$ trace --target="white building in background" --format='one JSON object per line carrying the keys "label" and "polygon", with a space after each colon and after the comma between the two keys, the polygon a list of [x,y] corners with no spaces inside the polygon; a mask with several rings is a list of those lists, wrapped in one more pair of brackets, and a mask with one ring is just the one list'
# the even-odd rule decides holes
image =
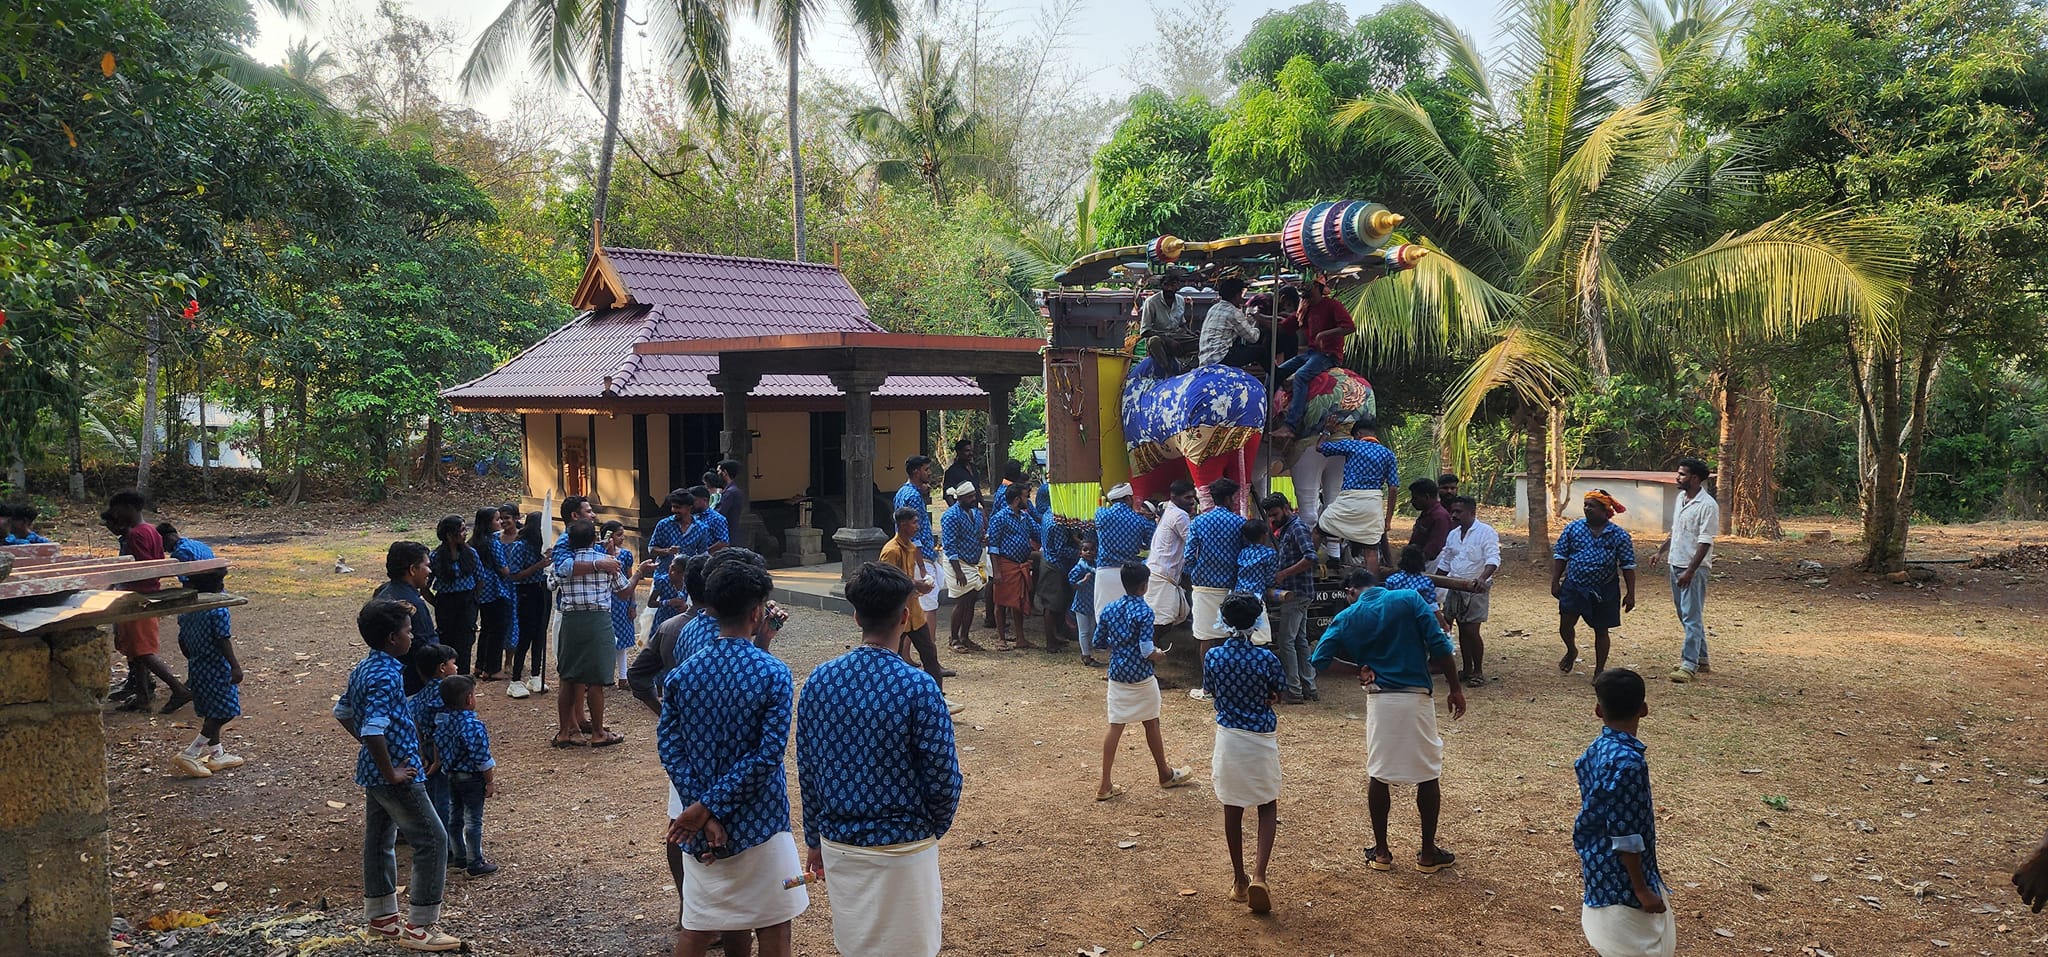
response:
{"label": "white building in background", "polygon": [[248,413],[230,409],[212,401],[205,402],[204,440],[198,438],[201,422],[199,398],[194,396],[177,396],[181,423],[196,437],[186,439],[184,457],[188,465],[201,466],[203,454],[211,454],[211,466],[230,469],[254,469],[262,467],[253,454],[228,444],[225,438],[230,428],[247,424],[252,419]]}

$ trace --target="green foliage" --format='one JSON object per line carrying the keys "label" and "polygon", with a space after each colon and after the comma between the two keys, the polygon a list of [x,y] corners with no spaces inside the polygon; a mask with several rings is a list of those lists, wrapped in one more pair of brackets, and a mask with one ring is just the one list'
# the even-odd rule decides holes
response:
{"label": "green foliage", "polygon": [[1157,91],[1146,91],[1133,98],[1129,115],[1095,157],[1094,163],[1099,201],[1092,215],[1102,243],[1113,246],[1141,243],[1164,234],[1200,239],[1229,235],[1242,228],[1243,218],[1220,194],[1213,183],[1209,157],[1211,132],[1226,115],[1203,98],[1193,96],[1176,101]]}
{"label": "green foliage", "polygon": [[1271,12],[1259,18],[1226,60],[1226,74],[1232,82],[1272,83],[1287,65],[1297,57],[1305,57],[1314,64],[1347,63],[1357,58],[1365,48],[1359,33],[1353,29],[1344,7],[1333,0],[1313,0],[1292,8]]}

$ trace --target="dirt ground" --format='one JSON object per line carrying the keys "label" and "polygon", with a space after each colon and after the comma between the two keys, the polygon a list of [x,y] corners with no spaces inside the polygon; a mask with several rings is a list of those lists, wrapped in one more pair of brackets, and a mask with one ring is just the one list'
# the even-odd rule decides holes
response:
{"label": "dirt ground", "polygon": [[[1660,854],[1686,954],[2048,954],[2048,920],[2021,911],[2007,876],[2048,825],[2047,569],[1940,566],[1936,582],[1893,584],[1850,571],[1851,544],[1723,542],[1708,601],[1715,674],[1689,687],[1654,680],[1644,729],[1659,806]],[[1058,955],[1131,949],[1140,928],[1168,934],[1143,949],[1156,954],[1581,954],[1578,865],[1569,838],[1578,803],[1570,763],[1597,731],[1586,671],[1561,676],[1547,574],[1518,535],[1506,534],[1506,567],[1485,632],[1494,684],[1469,692],[1470,714],[1446,724],[1444,845],[1461,856],[1450,871],[1417,874],[1414,807],[1396,794],[1394,873],[1368,870],[1361,691],[1327,680],[1322,702],[1280,712],[1285,774],[1271,916],[1255,917],[1227,900],[1228,864],[1207,771],[1213,723],[1209,708],[1170,692],[1163,727],[1171,758],[1196,767],[1202,787],[1158,792],[1139,735],[1127,735],[1116,773],[1132,794],[1111,804],[1090,801],[1103,728],[1101,673],[1037,651],[949,656],[967,792],[942,852],[947,953]],[[330,507],[171,517],[235,563],[229,589],[251,599],[233,618],[247,678],[227,744],[250,764],[201,782],[174,777],[167,759],[193,735],[193,718],[107,714],[115,910],[135,922],[168,909],[216,910],[234,936],[200,928],[127,939],[129,953],[378,954],[394,948],[345,940],[358,904],[362,795],[351,783],[355,747],[327,714],[361,648],[352,616],[380,576],[382,547],[395,537],[426,538],[441,508],[418,499],[370,511]],[[619,692],[611,719],[628,743],[599,752],[547,750],[554,696],[513,701],[489,685],[479,707],[495,741],[502,785],[485,821],[487,851],[504,869],[485,879],[450,878],[445,924],[483,954],[666,954],[675,902],[658,843],[666,818],[652,714]],[[1660,676],[1674,664],[1680,638],[1660,569],[1645,569],[1638,606],[1619,631],[1612,663]],[[2048,524],[2003,523],[1915,530],[1915,557],[1966,557],[2048,540]],[[850,618],[800,610],[775,649],[801,676],[854,639]],[[797,923],[798,954],[831,954],[826,892]],[[1791,522],[1793,535],[1854,533],[1849,522]]]}

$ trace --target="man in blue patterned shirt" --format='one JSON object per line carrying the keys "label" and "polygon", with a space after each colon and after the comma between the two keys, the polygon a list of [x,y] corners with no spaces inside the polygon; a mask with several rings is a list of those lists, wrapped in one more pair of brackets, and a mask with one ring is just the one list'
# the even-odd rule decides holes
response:
{"label": "man in blue patterned shirt", "polygon": [[936,843],[951,826],[962,790],[953,723],[938,683],[902,658],[897,637],[908,620],[915,589],[910,577],[889,564],[869,563],[856,571],[844,590],[862,634],[862,645],[815,668],[807,679],[795,718],[796,758],[807,853],[806,873],[826,875],[831,885],[833,939],[839,953],[848,957],[932,957],[940,950],[942,895]]}
{"label": "man in blue patterned shirt", "polygon": [[970,640],[975,607],[986,584],[986,577],[981,570],[985,546],[985,515],[979,508],[979,490],[970,480],[947,490],[953,502],[941,516],[940,527],[947,593],[955,602],[949,624],[949,647],[956,652],[966,651]]}
{"label": "man in blue patterned shirt", "polygon": [[1610,519],[1626,509],[1604,490],[1596,489],[1586,493],[1583,507],[1584,517],[1567,524],[1554,546],[1551,593],[1559,601],[1560,635],[1566,650],[1558,665],[1561,672],[1570,674],[1578,656],[1574,627],[1581,618],[1595,631],[1595,678],[1604,670],[1610,647],[1610,630],[1620,624],[1622,613],[1635,607],[1636,561],[1630,534]]}
{"label": "man in blue patterned shirt", "polygon": [[1299,518],[1285,495],[1273,492],[1260,502],[1273,535],[1277,556],[1276,588],[1287,594],[1286,599],[1269,603],[1274,649],[1281,663],[1286,684],[1282,699],[1285,703],[1296,704],[1320,698],[1314,680],[1314,670],[1309,663],[1310,641],[1307,630],[1307,609],[1314,596],[1315,547],[1306,522]]}
{"label": "man in blue patterned shirt", "polygon": [[[1212,753],[1212,786],[1224,809],[1224,832],[1233,867],[1232,901],[1248,902],[1253,913],[1267,913],[1272,908],[1266,875],[1277,826],[1277,801],[1282,781],[1273,705],[1279,700],[1283,680],[1280,662],[1273,653],[1250,643],[1254,627],[1266,610],[1257,596],[1239,591],[1226,597],[1220,612],[1229,638],[1204,656],[1203,681],[1215,704],[1216,731]],[[1243,851],[1243,815],[1246,807],[1257,808],[1257,844],[1251,872],[1247,875]]]}
{"label": "man in blue patterned shirt", "polygon": [[[1237,562],[1246,520],[1227,505],[1236,499],[1240,486],[1235,480],[1225,477],[1211,482],[1208,488],[1212,506],[1190,521],[1186,535],[1184,568],[1191,587],[1191,629],[1198,642],[1202,660],[1227,635],[1221,620],[1221,603],[1236,583],[1238,568]],[[1199,686],[1189,690],[1189,698],[1206,701],[1207,693]]]}
{"label": "man in blue patterned shirt", "polygon": [[1597,676],[1593,683],[1598,702],[1595,713],[1605,722],[1601,733],[1573,764],[1583,803],[1573,830],[1573,846],[1581,860],[1584,885],[1582,926],[1589,942],[1600,957],[1671,957],[1675,950],[1676,927],[1663,896],[1665,887],[1656,864],[1655,813],[1644,746],[1637,736],[1640,720],[1648,715],[1643,678],[1630,669],[1616,669]]}
{"label": "man in blue patterned shirt", "polygon": [[[995,572],[991,588],[991,602],[995,606],[999,649],[1006,651],[1024,645],[1024,630],[1032,588],[1033,554],[1038,550],[1033,522],[1027,508],[1026,486],[1021,482],[1003,486],[1003,506],[988,523],[988,549],[993,560]],[[1014,645],[1004,626],[1006,620],[1014,621],[1016,632]]]}
{"label": "man in blue patterned shirt", "polygon": [[717,551],[731,544],[730,526],[726,517],[712,506],[711,492],[707,486],[692,486],[688,491],[692,499],[693,524],[703,526],[710,540],[708,551]]}
{"label": "man in blue patterned shirt", "polygon": [[472,878],[497,872],[498,866],[482,855],[481,834],[485,800],[495,796],[495,761],[492,757],[488,730],[475,712],[475,681],[468,676],[452,675],[440,683],[441,707],[432,732],[442,772],[448,776],[450,791],[450,816],[447,828],[452,846],[452,866],[463,867]]}
{"label": "man in blue patterned shirt", "polygon": [[[1106,495],[1107,504],[1096,511],[1094,523],[1097,540],[1097,569],[1110,569],[1141,560],[1156,528],[1156,522],[1134,508],[1134,492],[1128,482],[1112,487]],[[1095,579],[1095,604],[1098,614],[1125,593],[1116,574],[1098,574]]]}
{"label": "man in blue patterned shirt", "polygon": [[671,513],[658,521],[646,541],[646,554],[657,561],[656,578],[666,578],[672,574],[672,564],[677,557],[682,536],[682,523],[694,523],[689,493],[683,489],[675,489],[664,498],[664,506]]}
{"label": "man in blue patterned shirt", "polygon": [[[412,648],[412,609],[402,602],[375,599],[360,610],[356,626],[370,652],[352,669],[345,689],[332,711],[337,722],[360,743],[354,781],[365,790],[363,869],[366,920],[373,936],[395,940],[406,949],[436,952],[459,950],[463,942],[437,929],[448,860],[446,832],[418,776],[421,765],[418,736],[404,692],[404,658]],[[395,836],[402,831],[411,849],[410,914],[399,915],[397,900]]]}
{"label": "man in blue patterned shirt", "polygon": [[1125,793],[1127,789],[1110,781],[1121,733],[1127,723],[1142,723],[1147,745],[1153,757],[1162,789],[1183,787],[1193,780],[1190,768],[1172,768],[1166,760],[1159,722],[1160,694],[1153,667],[1165,654],[1153,642],[1154,617],[1143,597],[1151,574],[1146,565],[1133,561],[1119,566],[1098,564],[1096,579],[1113,581],[1123,594],[1098,608],[1096,640],[1110,651],[1107,679],[1107,712],[1109,725],[1103,748],[1102,770],[1096,801],[1106,801]]}
{"label": "man in blue patterned shirt", "polygon": [[[915,455],[905,460],[906,483],[897,492],[893,501],[893,509],[914,508],[919,514],[919,526],[917,538],[921,560],[926,566],[923,578],[934,583],[941,581],[941,571],[937,562],[937,550],[932,529],[927,496],[934,483],[934,462],[929,456]],[[936,589],[919,596],[920,607],[928,615],[937,611],[939,604],[939,595]]]}
{"label": "man in blue patterned shirt", "polygon": [[683,919],[675,954],[699,957],[722,935],[728,947],[744,947],[750,933],[758,942],[761,957],[789,957],[792,919],[808,908],[808,894],[801,886],[785,889],[785,882],[800,875],[802,866],[791,832],[784,761],[793,712],[793,679],[787,666],[752,641],[765,620],[772,579],[765,569],[744,561],[722,561],[709,568],[703,597],[718,620],[720,635],[710,646],[679,662],[665,678],[657,736],[662,763],[684,806],[671,822],[666,840],[684,848]]}
{"label": "man in blue patterned shirt", "polygon": [[1344,458],[1342,489],[1335,500],[1318,516],[1317,529],[1320,533],[1364,547],[1365,568],[1377,575],[1379,571],[1378,550],[1391,521],[1390,495],[1399,480],[1395,454],[1374,436],[1378,425],[1372,416],[1361,416],[1351,427],[1352,439],[1323,442],[1316,449],[1326,457],[1339,456]]}

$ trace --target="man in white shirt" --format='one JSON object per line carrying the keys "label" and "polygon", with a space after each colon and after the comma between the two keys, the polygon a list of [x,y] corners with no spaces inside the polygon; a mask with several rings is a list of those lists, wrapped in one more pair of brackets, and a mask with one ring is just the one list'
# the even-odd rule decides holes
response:
{"label": "man in white shirt", "polygon": [[1691,682],[1696,674],[1710,671],[1703,615],[1704,598],[1720,521],[1717,501],[1702,488],[1710,472],[1704,461],[1688,458],[1679,463],[1676,482],[1682,492],[1673,516],[1670,537],[1656,552],[1652,561],[1664,561],[1668,556],[1672,596],[1684,633],[1681,665],[1668,676],[1675,683]]}
{"label": "man in white shirt", "polygon": [[1254,356],[1251,349],[1238,348],[1239,344],[1250,345],[1260,342],[1260,328],[1243,310],[1245,285],[1242,279],[1229,276],[1216,284],[1220,300],[1210,308],[1203,322],[1199,344],[1201,364],[1251,364],[1231,361],[1237,359],[1263,363],[1267,357],[1262,350]]}
{"label": "man in white shirt", "polygon": [[1169,488],[1169,499],[1162,511],[1151,541],[1146,564],[1151,573],[1145,599],[1155,616],[1155,626],[1162,627],[1180,623],[1188,617],[1188,600],[1180,584],[1184,573],[1186,537],[1197,498],[1195,485],[1189,479],[1178,479]]}
{"label": "man in white shirt", "polygon": [[1480,590],[1470,592],[1439,589],[1442,615],[1456,624],[1462,661],[1460,680],[1470,687],[1483,686],[1487,680],[1484,671],[1484,648],[1481,625],[1488,619],[1492,579],[1501,566],[1499,539],[1495,528],[1476,519],[1476,500],[1459,495],[1452,499],[1449,510],[1453,525],[1436,559],[1436,574],[1476,581]]}
{"label": "man in white shirt", "polygon": [[1189,281],[1186,275],[1177,271],[1170,271],[1161,277],[1159,291],[1146,298],[1140,309],[1140,338],[1146,342],[1147,355],[1152,356],[1164,375],[1175,375],[1190,368],[1198,350],[1199,328],[1190,323],[1188,297],[1182,294]]}

